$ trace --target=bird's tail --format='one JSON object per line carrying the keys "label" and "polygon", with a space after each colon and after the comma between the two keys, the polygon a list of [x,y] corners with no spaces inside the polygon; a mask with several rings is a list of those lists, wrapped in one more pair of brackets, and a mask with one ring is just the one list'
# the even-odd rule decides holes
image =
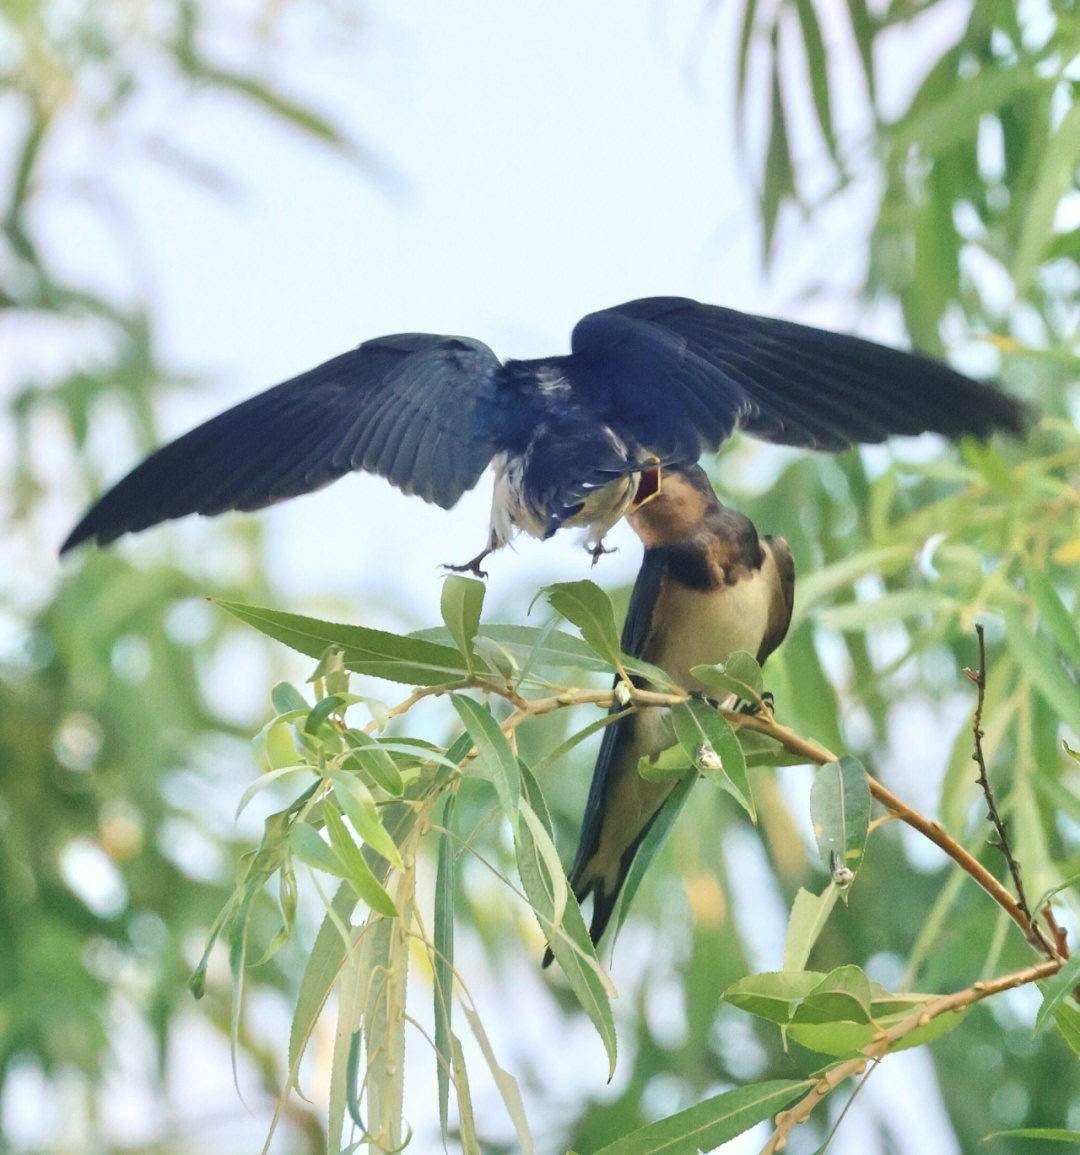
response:
{"label": "bird's tail", "polygon": [[[590,939],[597,944],[610,921],[636,853],[671,792],[674,782],[648,782],[637,773],[637,761],[645,752],[634,719],[626,718],[612,724],[605,731],[585,811],[580,841],[569,881],[579,904],[591,895],[593,903],[589,927]],[[544,956],[543,965],[548,966],[554,957],[549,947]]]}

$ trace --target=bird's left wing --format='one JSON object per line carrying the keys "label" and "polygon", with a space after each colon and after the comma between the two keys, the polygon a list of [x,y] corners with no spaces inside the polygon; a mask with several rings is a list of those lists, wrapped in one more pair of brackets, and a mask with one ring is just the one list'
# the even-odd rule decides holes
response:
{"label": "bird's left wing", "polygon": [[61,553],[93,537],[103,545],[123,534],[191,513],[215,514],[228,510],[253,510],[321,487],[352,470],[365,470],[382,475],[398,488],[447,509],[476,484],[495,452],[496,380],[501,363],[486,345],[468,338],[415,334],[381,337],[231,408],[156,452],[107,492],[87,513],[62,545]]}
{"label": "bird's left wing", "polygon": [[877,442],[895,434],[937,432],[953,438],[967,432],[986,437],[997,428],[1021,434],[1027,417],[1023,406],[991,384],[976,381],[931,358],[801,324],[751,315],[682,298],[645,298],[586,316],[576,325],[572,339],[575,386],[614,429],[661,455],[693,460],[703,451],[713,451],[737,427],[769,441],[808,448],[839,450],[860,442]]}

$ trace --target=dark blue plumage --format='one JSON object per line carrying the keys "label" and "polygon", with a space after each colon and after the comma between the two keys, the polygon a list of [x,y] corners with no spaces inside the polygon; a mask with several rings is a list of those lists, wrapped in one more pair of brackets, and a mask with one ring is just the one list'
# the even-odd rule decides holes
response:
{"label": "dark blue plumage", "polygon": [[91,538],[104,544],[123,534],[191,513],[250,510],[321,487],[353,469],[379,473],[400,489],[446,508],[476,484],[488,463],[497,467],[490,547],[502,545],[518,528],[544,538],[563,525],[584,525],[595,544],[630,505],[641,471],[659,464],[692,463],[739,428],[779,443],[827,450],[927,430],[951,436],[1023,431],[1024,411],[1016,401],[933,360],[846,336],[677,298],[649,298],[588,315],[574,327],[570,355],[502,364],[485,344],[466,338],[411,333],[378,338],[231,409],[153,454],[101,498],[70,533],[61,552]]}

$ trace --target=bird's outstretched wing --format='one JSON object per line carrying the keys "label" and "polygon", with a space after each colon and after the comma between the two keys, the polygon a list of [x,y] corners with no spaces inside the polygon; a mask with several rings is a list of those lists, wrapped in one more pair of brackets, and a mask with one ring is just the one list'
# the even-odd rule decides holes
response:
{"label": "bird's outstretched wing", "polygon": [[448,509],[477,482],[494,454],[493,421],[499,360],[485,344],[468,338],[419,334],[380,337],[238,405],[161,449],[133,470],[90,509],[62,545],[61,553],[92,537],[103,545],[123,534],[191,513],[215,514],[228,510],[253,510],[321,487],[350,471],[361,469],[380,474],[400,489]]}
{"label": "bird's outstretched wing", "polygon": [[1025,407],[993,386],[972,379],[930,358],[796,323],[750,315],[682,298],[647,298],[588,315],[574,327],[572,373],[575,388],[587,397],[598,415],[621,434],[664,456],[693,461],[702,451],[714,451],[735,428],[780,444],[827,450],[844,449],[858,442],[878,442],[893,434],[941,433],[952,438],[967,433],[985,437],[998,428],[1021,434],[1025,425]]}

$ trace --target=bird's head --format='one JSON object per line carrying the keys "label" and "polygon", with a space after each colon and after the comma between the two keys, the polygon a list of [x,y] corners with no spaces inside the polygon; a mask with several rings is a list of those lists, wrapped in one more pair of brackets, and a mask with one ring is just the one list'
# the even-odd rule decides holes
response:
{"label": "bird's head", "polygon": [[674,545],[691,537],[710,508],[716,508],[718,501],[704,471],[698,465],[682,465],[662,469],[659,464],[642,470],[638,488],[627,515],[630,525],[648,548]]}

